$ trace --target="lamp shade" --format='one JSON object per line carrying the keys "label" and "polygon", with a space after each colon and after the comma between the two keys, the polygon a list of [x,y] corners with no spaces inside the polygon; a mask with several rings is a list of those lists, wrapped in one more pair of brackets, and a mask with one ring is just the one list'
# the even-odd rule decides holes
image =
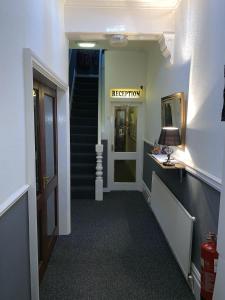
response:
{"label": "lamp shade", "polygon": [[181,144],[180,133],[179,134],[179,129],[175,127],[165,127],[161,129],[161,131],[159,139],[158,144],[163,145],[172,146],[176,146]]}

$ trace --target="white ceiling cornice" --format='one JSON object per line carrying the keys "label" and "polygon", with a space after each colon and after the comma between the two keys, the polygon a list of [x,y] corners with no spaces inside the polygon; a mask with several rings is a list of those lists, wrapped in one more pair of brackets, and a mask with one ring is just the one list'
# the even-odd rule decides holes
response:
{"label": "white ceiling cornice", "polygon": [[128,0],[130,1],[122,0],[113,0],[109,1],[103,0],[66,0],[65,5],[66,7],[71,6],[75,7],[102,8],[121,8],[152,9],[172,9],[170,10],[176,9],[179,4],[182,0]]}

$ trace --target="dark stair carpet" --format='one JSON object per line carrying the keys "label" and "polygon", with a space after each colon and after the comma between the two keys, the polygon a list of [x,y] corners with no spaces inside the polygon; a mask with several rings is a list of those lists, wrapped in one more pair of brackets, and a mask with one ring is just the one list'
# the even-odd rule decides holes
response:
{"label": "dark stair carpet", "polygon": [[76,200],[72,204],[72,232],[70,236],[59,237],[54,250],[47,270],[41,285],[40,294],[40,300],[169,300],[195,300],[175,260],[154,216],[143,198],[142,194],[138,192],[112,192],[104,195],[104,202]]}
{"label": "dark stair carpet", "polygon": [[70,123],[71,127],[71,197],[72,201],[78,199],[94,199],[95,195],[95,183],[96,161],[95,146],[97,142],[97,133],[98,111],[98,77],[81,76],[76,78],[74,98],[72,106]]}

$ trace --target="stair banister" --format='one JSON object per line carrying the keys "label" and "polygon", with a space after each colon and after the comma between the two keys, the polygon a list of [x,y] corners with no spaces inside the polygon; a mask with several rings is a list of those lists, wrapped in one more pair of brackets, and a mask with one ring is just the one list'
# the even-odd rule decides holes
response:
{"label": "stair banister", "polygon": [[102,95],[102,50],[100,50],[99,53],[99,63],[98,84],[98,140],[96,146],[96,169],[95,190],[95,200],[100,201],[104,200],[103,199],[103,163],[102,165],[103,157],[103,146],[101,142],[101,134],[102,130],[101,125],[102,125],[101,118]]}
{"label": "stair banister", "polygon": [[72,74],[70,80],[71,80],[70,85],[71,90],[70,93],[70,113],[71,111],[72,105],[74,97],[74,92],[75,82],[77,74],[76,70],[77,60],[77,54],[76,50],[73,49],[72,51],[70,48],[69,55],[69,59],[70,65],[69,63],[70,69],[70,73]]}

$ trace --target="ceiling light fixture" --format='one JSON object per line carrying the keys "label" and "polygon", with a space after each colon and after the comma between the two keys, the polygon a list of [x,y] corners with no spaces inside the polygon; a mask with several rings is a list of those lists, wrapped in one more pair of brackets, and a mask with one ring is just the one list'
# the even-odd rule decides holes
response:
{"label": "ceiling light fixture", "polygon": [[78,42],[78,46],[82,48],[94,48],[96,45],[96,43],[94,42]]}

